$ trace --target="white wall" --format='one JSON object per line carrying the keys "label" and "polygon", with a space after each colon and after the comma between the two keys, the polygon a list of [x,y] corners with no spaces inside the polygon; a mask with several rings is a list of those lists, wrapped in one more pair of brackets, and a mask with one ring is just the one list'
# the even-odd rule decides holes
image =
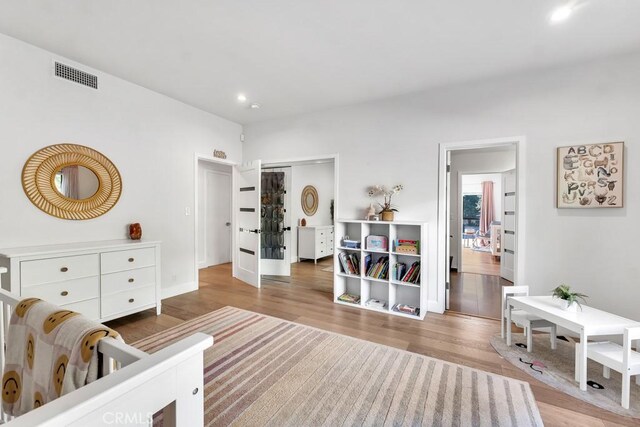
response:
{"label": "white wall", "polygon": [[[307,222],[307,226],[318,225],[329,225],[333,224],[330,213],[330,204],[332,199],[334,199],[334,163],[326,163],[302,165],[293,165],[291,168],[292,179],[291,180],[291,204],[292,211],[291,215],[292,233],[291,246],[292,244],[291,261],[297,262],[297,225],[299,219],[305,218]],[[302,190],[309,184],[315,187],[318,193],[319,204],[317,212],[311,216],[306,215],[303,211],[301,201]]]}
{"label": "white wall", "polygon": [[[436,299],[436,266],[438,166],[438,143],[526,135],[524,151],[526,180],[526,261],[521,284],[530,284],[533,293],[544,294],[560,283],[566,283],[587,294],[592,305],[640,320],[637,302],[640,298],[638,251],[635,232],[640,212],[639,182],[640,178],[640,152],[637,148],[640,137],[640,54],[633,54],[551,71],[535,70],[527,74],[462,85],[247,126],[243,155],[244,159],[297,157],[339,152],[339,218],[357,218],[369,202],[365,190],[368,185],[404,183],[406,189],[394,200],[400,208],[397,220],[429,220],[429,299]],[[618,140],[626,141],[626,163],[625,207],[620,209],[558,210],[554,203],[556,146]]]}
{"label": "white wall", "polygon": [[[241,161],[240,126],[104,73],[95,72],[99,77],[99,91],[52,77],[52,62],[54,58],[73,64],[56,55],[0,34],[0,242],[0,247],[4,247],[125,238],[127,224],[139,221],[142,225],[144,239],[162,240],[162,283],[164,295],[195,288],[193,267],[195,258],[193,216],[185,216],[185,207],[194,208],[194,153],[211,154],[214,148],[225,150],[230,160]],[[30,155],[40,148],[62,142],[70,142],[89,146],[109,157],[121,173],[123,184],[122,196],[117,205],[104,216],[89,221],[65,221],[46,215],[33,206],[24,194],[21,184],[21,168]]]}
{"label": "white wall", "polygon": [[[458,251],[460,243],[460,220],[461,208],[459,204],[460,199],[458,185],[458,178],[460,173],[483,172],[503,172],[515,168],[516,162],[516,155],[515,148],[497,151],[471,150],[461,150],[452,152],[451,157],[450,192],[452,196],[450,206],[451,235],[454,237],[450,239],[451,244],[450,255],[454,257],[452,264],[454,268],[459,268]],[[497,203],[496,206],[501,205],[500,191],[494,187],[494,199]],[[500,213],[500,208],[495,210]],[[502,216],[497,216],[498,220]]]}

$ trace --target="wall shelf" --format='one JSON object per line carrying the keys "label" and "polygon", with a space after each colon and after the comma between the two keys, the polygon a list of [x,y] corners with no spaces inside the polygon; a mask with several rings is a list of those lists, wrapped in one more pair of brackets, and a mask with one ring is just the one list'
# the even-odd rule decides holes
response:
{"label": "wall shelf", "polygon": [[[398,316],[418,320],[424,320],[427,310],[427,261],[426,257],[427,237],[427,223],[417,222],[394,222],[343,220],[337,220],[335,224],[334,290],[334,303]],[[386,280],[367,276],[364,264],[364,259],[367,255],[371,255],[373,264],[382,257],[389,257],[389,267]],[[394,266],[398,263],[405,263],[408,269],[415,261],[420,263],[420,277],[417,283],[404,282],[393,278]],[[344,274],[339,256],[341,253],[358,256],[360,275]],[[369,250],[364,247],[367,235],[382,235],[388,237],[389,247],[387,251]],[[395,251],[395,244],[397,240],[420,240],[420,254],[403,253]],[[400,312],[394,311],[393,306],[399,303],[421,308],[418,316]],[[353,304],[340,301],[336,298],[346,293],[360,296],[360,304]],[[342,240],[347,237],[351,240],[357,240],[362,242],[362,248],[347,248],[342,246]],[[371,299],[387,302],[387,307],[383,308],[367,306],[366,303]]]}

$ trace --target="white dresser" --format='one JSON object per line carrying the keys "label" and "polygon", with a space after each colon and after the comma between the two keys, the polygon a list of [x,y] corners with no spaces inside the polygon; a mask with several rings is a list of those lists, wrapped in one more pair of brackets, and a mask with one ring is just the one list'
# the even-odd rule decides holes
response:
{"label": "white dresser", "polygon": [[334,226],[298,226],[298,259],[312,259],[317,263],[317,259],[327,256],[332,255],[334,251]]}
{"label": "white dresser", "polygon": [[161,309],[160,290],[160,242],[147,241],[115,240],[109,241],[88,242],[7,249],[0,249],[0,267],[6,267],[10,271],[2,276],[2,288],[22,297],[37,297],[70,310],[77,311],[95,320],[103,322],[155,307],[158,315]]}

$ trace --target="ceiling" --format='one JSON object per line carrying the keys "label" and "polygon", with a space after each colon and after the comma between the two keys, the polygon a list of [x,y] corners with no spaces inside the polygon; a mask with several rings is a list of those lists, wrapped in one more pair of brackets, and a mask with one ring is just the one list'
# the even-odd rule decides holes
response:
{"label": "ceiling", "polygon": [[[64,0],[1,0],[0,5],[0,32],[117,76],[199,108],[243,124],[313,111],[535,68],[550,67],[640,49],[640,0],[583,0],[573,16],[562,24],[550,25],[548,17],[554,8],[567,2],[558,0],[261,0]],[[255,111],[236,101],[239,92],[246,93],[249,102],[259,102],[263,107]]]}

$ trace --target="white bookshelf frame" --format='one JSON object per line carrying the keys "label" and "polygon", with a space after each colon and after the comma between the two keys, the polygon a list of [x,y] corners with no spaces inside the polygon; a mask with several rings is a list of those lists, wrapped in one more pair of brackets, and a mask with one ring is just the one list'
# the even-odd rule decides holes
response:
{"label": "white bookshelf frame", "polygon": [[[396,222],[349,220],[337,220],[334,225],[334,302],[342,305],[400,316],[417,320],[424,320],[428,307],[427,234],[427,222]],[[394,265],[398,262],[405,262],[408,266],[415,261],[420,261],[421,271],[419,284],[405,283],[391,279]],[[366,254],[372,254],[373,262],[381,256],[389,256],[389,273],[387,279],[378,279],[367,277],[363,265]],[[347,274],[343,272],[338,256],[341,252],[357,254],[360,261],[360,275]],[[394,243],[395,239],[411,239],[420,241],[419,254],[400,254],[395,251]],[[388,236],[389,251],[368,250],[365,246],[366,237],[371,234]],[[397,303],[401,303],[420,307],[419,316],[393,311],[392,307]],[[360,295],[360,304],[355,304],[339,301],[338,297],[346,292]],[[365,304],[370,298],[374,298],[387,301],[387,306],[383,309],[370,307]],[[347,236],[353,240],[361,241],[361,248],[356,249],[343,247],[343,239]]]}

